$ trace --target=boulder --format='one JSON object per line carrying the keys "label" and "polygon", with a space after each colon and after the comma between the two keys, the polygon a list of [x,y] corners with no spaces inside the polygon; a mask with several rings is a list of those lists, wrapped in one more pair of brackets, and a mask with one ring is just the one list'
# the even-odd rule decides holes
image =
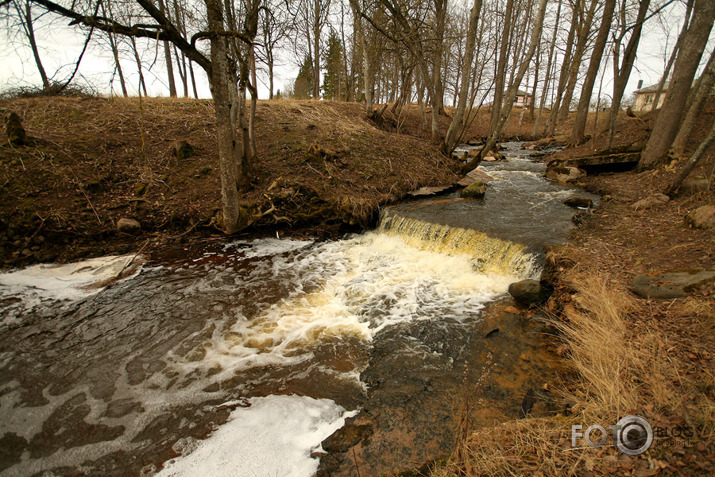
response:
{"label": "boulder", "polygon": [[171,153],[176,157],[179,162],[194,155],[194,150],[193,146],[183,139],[179,141],[175,141],[172,145]]}
{"label": "boulder", "polygon": [[565,200],[562,204],[575,208],[582,208],[589,209],[593,207],[593,202],[590,198],[584,197],[573,197]]}
{"label": "boulder", "polygon": [[124,233],[134,235],[141,231],[141,225],[137,220],[129,218],[120,218],[117,223],[117,231]]}
{"label": "boulder", "polygon": [[540,303],[544,301],[548,298],[548,294],[539,281],[531,279],[528,279],[510,284],[508,288],[509,294],[516,300],[524,304],[528,305]]}
{"label": "boulder", "polygon": [[483,171],[478,169],[474,169],[465,175],[461,180],[457,182],[457,185],[461,187],[467,187],[475,182],[480,181],[486,183],[495,179]]}
{"label": "boulder", "polygon": [[685,224],[691,227],[701,229],[708,229],[715,228],[715,205],[705,205],[707,206],[702,206],[688,213],[684,220]]}
{"label": "boulder", "polygon": [[568,182],[575,181],[581,178],[586,176],[586,172],[576,167],[566,166],[556,166],[548,169],[546,173],[546,178],[558,182]]}
{"label": "boulder", "polygon": [[649,196],[634,203],[631,207],[635,210],[646,209],[667,203],[670,199],[670,197],[664,194],[660,193],[656,193]]}
{"label": "boulder", "polygon": [[655,275],[638,275],[631,280],[630,286],[633,292],[644,298],[652,298],[669,299],[687,296],[691,292],[709,283],[715,283],[715,270],[685,270],[683,271],[673,271]]}
{"label": "boulder", "polygon": [[504,155],[498,152],[494,151],[490,151],[485,155],[486,156],[482,159],[487,162],[504,161],[505,159]]}
{"label": "boulder", "polygon": [[476,181],[464,189],[460,193],[460,197],[465,198],[478,199],[482,199],[486,193],[487,183],[480,181]]}

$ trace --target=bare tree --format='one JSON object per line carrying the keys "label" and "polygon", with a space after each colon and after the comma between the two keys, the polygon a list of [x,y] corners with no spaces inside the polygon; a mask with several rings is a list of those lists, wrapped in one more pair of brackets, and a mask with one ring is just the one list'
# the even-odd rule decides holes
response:
{"label": "bare tree", "polygon": [[[241,48],[251,50],[257,31],[259,0],[254,0],[243,5],[241,26],[236,20],[236,12],[226,8],[222,0],[205,0],[207,30],[195,32],[190,38],[182,34],[175,24],[149,0],[135,0],[146,16],[139,24],[125,24],[97,15],[95,5],[84,11],[74,3],[67,7],[49,0],[31,0],[36,4],[50,11],[70,19],[74,23],[135,38],[145,38],[171,42],[192,60],[207,72],[211,84],[218,135],[219,162],[221,171],[222,221],[224,230],[231,235],[250,224],[251,216],[238,205],[238,191],[246,185],[251,151],[256,149],[250,143],[252,123],[246,121],[245,88],[243,92],[243,102],[237,86],[242,87],[250,80],[250,57],[234,54]],[[210,57],[206,57],[195,44],[204,39],[210,40]],[[240,69],[240,77],[237,73],[237,63]],[[241,126],[240,135],[238,129],[239,122]]]}
{"label": "bare tree", "polygon": [[[556,41],[558,34],[562,4],[562,0],[558,0],[558,3],[552,37],[549,47],[549,51],[544,85],[541,93],[539,112],[535,121],[532,133],[532,136],[536,136],[538,131],[539,124],[545,107],[547,93],[551,84],[553,74],[552,71],[552,66]],[[536,91],[534,91],[533,103],[536,99]]]}
{"label": "bare tree", "polygon": [[[609,120],[610,125],[608,143],[608,148],[611,148],[615,134],[618,114],[620,111],[622,99],[636,56],[637,49],[639,44],[643,25],[645,21],[648,10],[650,4],[650,0],[639,0],[639,7],[636,20],[634,24],[629,26],[626,18],[627,0],[623,0],[620,12],[620,21],[621,27],[620,32],[614,42],[614,56],[613,60],[614,74],[614,80],[612,102]],[[620,50],[621,44],[629,30],[633,30],[623,54],[623,58],[621,63],[620,54]]]}
{"label": "bare tree", "polygon": [[467,99],[469,91],[472,72],[472,66],[474,59],[477,31],[477,26],[482,4],[482,0],[474,0],[472,8],[470,12],[464,58],[464,64],[462,68],[458,105],[444,140],[443,150],[445,154],[449,156],[453,152],[457,142],[458,136],[458,132],[462,125],[463,118],[467,104]]}
{"label": "bare tree", "polygon": [[528,50],[524,56],[516,73],[513,80],[506,93],[500,115],[499,122],[496,129],[490,133],[484,146],[481,150],[479,156],[466,164],[462,169],[462,172],[466,173],[474,169],[488,152],[491,151],[496,143],[498,136],[509,118],[518,89],[533,57],[537,45],[540,41],[542,32],[547,0],[540,0],[538,11],[532,31]]}
{"label": "bare tree", "polygon": [[602,58],[610,31],[616,3],[616,0],[606,0],[604,6],[601,22],[595,43],[582,89],[578,105],[577,112],[569,144],[574,146],[578,145],[583,141],[586,125],[589,107],[595,83],[600,67]]}
{"label": "bare tree", "polygon": [[673,74],[664,103],[658,114],[646,147],[642,153],[638,168],[642,169],[653,168],[664,160],[669,149],[677,134],[693,80],[715,19],[715,3],[710,0],[696,0],[693,9],[693,17],[690,25],[686,32],[675,63]]}
{"label": "bare tree", "polygon": [[685,180],[697,165],[707,150],[715,141],[715,123],[713,123],[709,133],[703,141],[702,141],[694,153],[679,171],[677,175],[669,185],[665,192],[668,195],[672,197],[676,195]]}
{"label": "bare tree", "polygon": [[17,19],[22,31],[30,46],[35,64],[41,78],[44,90],[50,90],[50,82],[40,56],[35,33],[35,18],[33,18],[32,3],[30,0],[12,0],[11,4],[17,15]]}
{"label": "bare tree", "polygon": [[706,101],[712,93],[713,87],[715,83],[715,49],[711,54],[705,70],[696,85],[688,100],[689,105],[685,116],[671,148],[676,155],[680,155],[684,153],[689,135],[700,116]]}

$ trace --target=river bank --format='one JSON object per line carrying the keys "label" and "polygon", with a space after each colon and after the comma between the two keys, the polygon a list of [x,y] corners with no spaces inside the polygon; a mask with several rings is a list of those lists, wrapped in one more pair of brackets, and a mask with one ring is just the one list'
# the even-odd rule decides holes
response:
{"label": "river bank", "polygon": [[[154,251],[222,237],[216,224],[220,203],[219,175],[212,102],[186,99],[52,98],[0,99],[0,109],[18,113],[33,145],[14,148],[4,140],[0,148],[0,267],[14,267],[40,262],[62,262],[104,255]],[[241,205],[255,217],[253,225],[239,237],[280,236],[327,238],[375,224],[378,207],[403,198],[408,192],[423,186],[453,184],[458,178],[456,161],[446,158],[424,139],[417,107],[407,106],[402,114],[398,130],[382,130],[366,118],[363,105],[355,103],[277,100],[259,102],[256,119],[258,159],[253,165],[251,189],[241,196]],[[118,231],[121,218],[137,220],[140,230]],[[175,152],[179,141],[187,142],[190,148]]]}
{"label": "river bank", "polygon": [[[713,204],[712,174],[715,152],[711,147],[705,160],[692,176],[699,178],[672,200],[648,203],[638,202],[664,190],[684,162],[683,157],[653,171],[610,173],[578,179],[577,184],[603,197],[598,209],[579,215],[580,227],[573,232],[567,245],[551,249],[547,261],[555,277],[555,293],[539,311],[548,316],[555,341],[549,345],[552,355],[560,355],[565,369],[552,412],[488,427],[477,425],[463,434],[449,461],[433,470],[434,475],[694,475],[711,475],[715,469],[715,431],[711,405],[715,398],[713,349],[715,345],[715,291],[712,279],[679,298],[644,298],[633,293],[633,278],[644,274],[655,276],[673,270],[715,270],[715,230],[691,227],[685,217],[696,209]],[[648,420],[654,431],[654,440],[648,452],[633,457],[616,450],[611,430],[604,446],[589,447],[580,436],[572,446],[572,425],[578,425],[583,433],[591,425],[613,426],[626,415],[639,415]],[[636,119],[626,119],[616,138],[624,145],[646,141],[652,114]],[[691,137],[686,155],[694,151],[714,118],[710,107]],[[590,141],[579,148],[562,150],[555,157],[561,159],[591,154],[599,148]],[[596,139],[597,144],[605,142],[605,133]]]}

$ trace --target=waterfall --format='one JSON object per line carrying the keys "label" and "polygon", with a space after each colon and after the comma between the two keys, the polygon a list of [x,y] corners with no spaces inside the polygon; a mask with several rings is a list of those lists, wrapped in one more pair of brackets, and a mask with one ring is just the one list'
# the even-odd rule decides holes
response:
{"label": "waterfall", "polygon": [[478,273],[489,274],[510,275],[522,278],[527,278],[535,275],[537,268],[534,255],[528,252],[525,245],[495,238],[477,230],[454,227],[395,215],[391,215],[383,211],[378,229],[379,233],[391,236],[398,237],[410,246],[423,250],[449,255],[464,255],[468,256],[473,267]]}

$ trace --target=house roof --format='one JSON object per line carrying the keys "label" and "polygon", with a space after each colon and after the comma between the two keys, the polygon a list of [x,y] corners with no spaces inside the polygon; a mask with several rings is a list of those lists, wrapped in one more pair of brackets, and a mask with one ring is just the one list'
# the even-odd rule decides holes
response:
{"label": "house roof", "polygon": [[518,89],[517,92],[517,96],[531,96],[531,94],[522,90]]}
{"label": "house roof", "polygon": [[[644,88],[635,91],[634,94],[636,94],[655,93],[656,92],[658,88],[658,84],[653,84],[655,85],[648,86]],[[663,87],[663,91],[667,91],[669,83],[666,82]]]}

